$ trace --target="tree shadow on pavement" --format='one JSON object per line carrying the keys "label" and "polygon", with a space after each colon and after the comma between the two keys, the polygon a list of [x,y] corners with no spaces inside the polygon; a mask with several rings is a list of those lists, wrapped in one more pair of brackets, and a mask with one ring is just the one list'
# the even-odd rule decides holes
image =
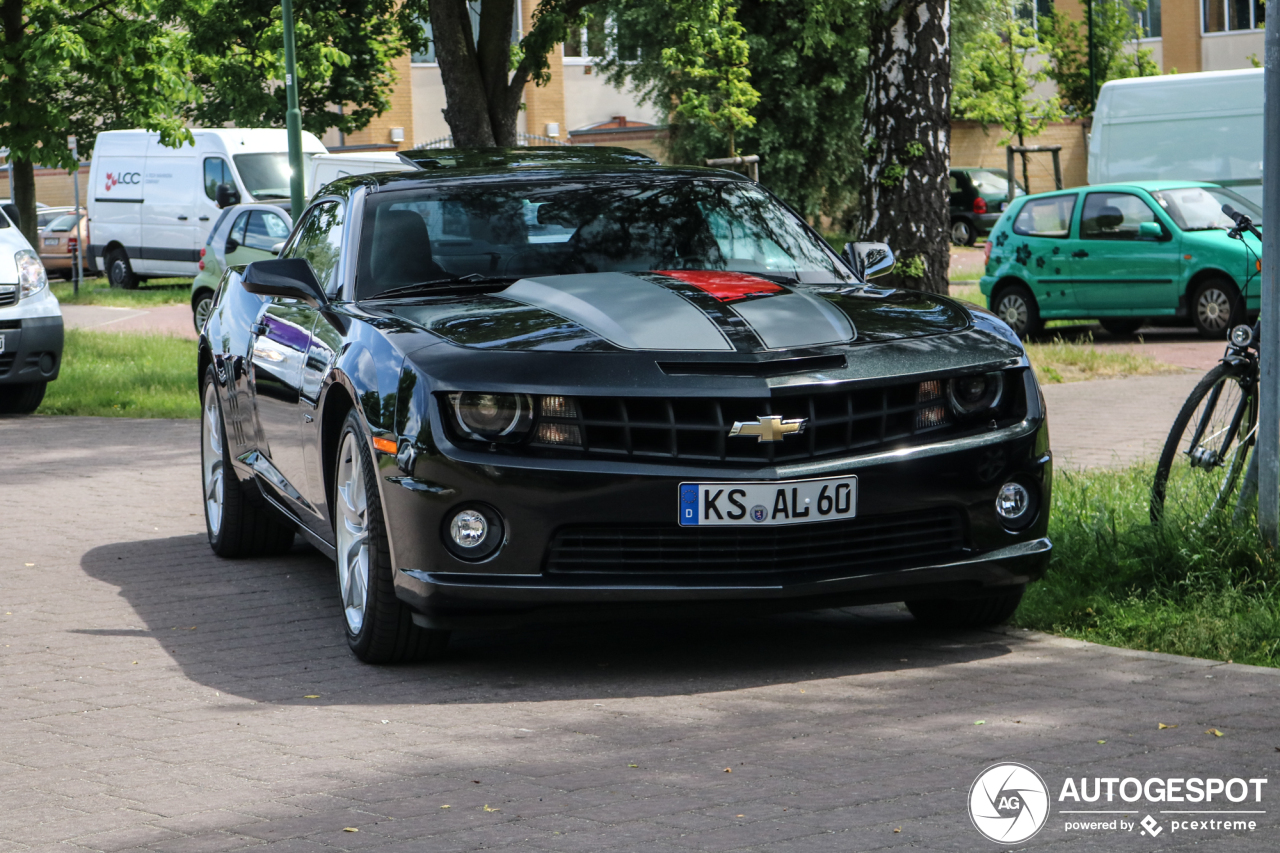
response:
{"label": "tree shadow on pavement", "polygon": [[84,636],[158,643],[191,680],[227,694],[262,702],[293,704],[497,703],[671,695],[725,691],[772,684],[965,663],[1005,655],[1016,640],[995,633],[923,631],[898,605],[790,614],[560,624],[480,632],[457,632],[443,661],[381,668],[360,664],[346,647],[332,562],[307,546],[298,545],[285,557],[230,561],[213,556],[203,534],[105,545],[89,550],[80,561],[85,573],[118,588],[146,627],[117,629],[72,625],[67,630]]}

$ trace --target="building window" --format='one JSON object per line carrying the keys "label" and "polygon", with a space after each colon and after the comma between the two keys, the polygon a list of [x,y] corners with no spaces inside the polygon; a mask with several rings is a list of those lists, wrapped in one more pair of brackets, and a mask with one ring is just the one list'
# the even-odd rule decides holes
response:
{"label": "building window", "polygon": [[1143,38],[1158,38],[1162,37],[1161,20],[1161,0],[1148,0],[1146,9],[1140,13],[1130,5],[1130,11],[1136,23],[1142,28]]}
{"label": "building window", "polygon": [[1039,18],[1050,15],[1054,12],[1053,0],[1026,0],[1018,4],[1017,17],[1033,27],[1037,27]]}
{"label": "building window", "polygon": [[[411,62],[418,63],[437,63],[434,41],[430,39],[432,35],[432,29],[429,21],[418,20],[419,25],[423,28],[429,41],[425,52],[416,52],[411,55]],[[481,0],[468,0],[467,4],[471,25],[473,39],[478,39],[480,19]],[[515,3],[513,9],[512,32],[512,44],[518,44],[522,36],[520,29],[520,3]]]}
{"label": "building window", "polygon": [[1216,33],[1234,31],[1245,31],[1263,28],[1265,20],[1265,5],[1263,0],[1202,0],[1202,28],[1204,33]]}
{"label": "building window", "polygon": [[633,39],[627,39],[626,28],[619,28],[613,19],[602,16],[594,17],[588,18],[586,25],[580,29],[569,32],[564,43],[564,57],[585,60],[599,60],[609,56],[616,50],[618,58],[624,61],[636,61],[639,57],[639,48]]}

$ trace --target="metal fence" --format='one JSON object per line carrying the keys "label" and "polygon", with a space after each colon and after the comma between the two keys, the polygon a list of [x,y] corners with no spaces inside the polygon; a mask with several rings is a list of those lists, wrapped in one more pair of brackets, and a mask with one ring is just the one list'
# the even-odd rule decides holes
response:
{"label": "metal fence", "polygon": [[[517,147],[526,147],[567,146],[571,144],[551,137],[520,132],[517,136]],[[454,148],[453,136],[447,135],[418,144],[416,147],[420,149],[443,148]]]}

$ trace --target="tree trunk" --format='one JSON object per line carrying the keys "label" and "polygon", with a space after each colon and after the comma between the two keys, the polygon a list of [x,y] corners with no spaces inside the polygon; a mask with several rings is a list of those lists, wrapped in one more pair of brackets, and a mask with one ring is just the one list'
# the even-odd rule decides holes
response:
{"label": "tree trunk", "polygon": [[497,145],[490,120],[488,91],[483,78],[469,13],[465,0],[433,0],[429,6],[432,37],[446,95],[446,104],[443,113],[452,133],[454,145],[460,147],[491,147]]}
{"label": "tree trunk", "polygon": [[10,193],[12,201],[18,210],[20,219],[20,230],[32,246],[38,253],[37,239],[38,239],[36,198],[34,176],[34,166],[31,162],[14,158],[12,162]]}
{"label": "tree trunk", "polygon": [[949,257],[949,163],[951,78],[949,0],[881,0],[873,14],[868,43],[871,48],[863,126],[864,153],[859,208],[859,239],[889,243],[899,261],[891,282],[898,286],[945,294],[948,290]]}

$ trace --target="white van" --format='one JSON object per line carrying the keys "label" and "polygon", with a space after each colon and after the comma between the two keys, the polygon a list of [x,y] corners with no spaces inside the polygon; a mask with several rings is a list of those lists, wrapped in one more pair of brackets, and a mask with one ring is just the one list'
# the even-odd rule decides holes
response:
{"label": "white van", "polygon": [[1089,142],[1088,183],[1093,184],[1149,179],[1206,181],[1229,187],[1259,205],[1262,201],[1263,123],[1263,68],[1123,79],[1108,82],[1101,88]]}
{"label": "white van", "polygon": [[321,154],[312,157],[307,185],[311,196],[318,194],[326,184],[345,176],[390,171],[405,171],[417,168],[403,161],[395,151],[376,151],[372,152],[337,153]]}
{"label": "white van", "polygon": [[25,414],[34,411],[42,401],[48,382],[57,378],[62,360],[64,337],[63,320],[59,302],[49,288],[47,275],[36,252],[17,227],[17,210],[6,202],[0,212],[0,414]]}
{"label": "white van", "polygon": [[[195,276],[200,252],[219,213],[218,186],[226,183],[233,192],[223,202],[277,200],[288,200],[290,193],[286,130],[280,129],[193,129],[194,142],[173,149],[160,144],[158,133],[141,130],[106,131],[98,135],[91,162],[90,189],[87,202],[92,240],[89,251],[90,265],[106,273],[113,287],[134,287],[140,279],[161,276]],[[327,151],[315,135],[303,132],[304,178],[309,172],[308,158]]]}

